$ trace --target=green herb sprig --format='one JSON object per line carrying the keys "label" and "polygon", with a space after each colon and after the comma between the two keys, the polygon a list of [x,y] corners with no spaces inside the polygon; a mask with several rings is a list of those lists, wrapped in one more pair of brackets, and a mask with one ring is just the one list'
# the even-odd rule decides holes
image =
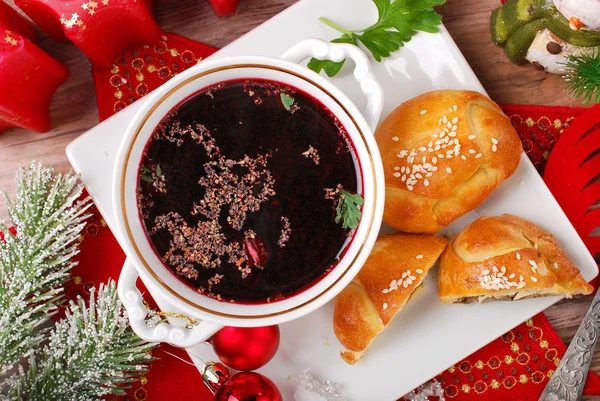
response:
{"label": "green herb sprig", "polygon": [[576,56],[572,55],[568,56],[568,61],[566,65],[569,71],[564,77],[567,84],[567,89],[573,97],[579,98],[585,103],[600,103],[600,51]]}
{"label": "green herb sprig", "polygon": [[290,111],[290,110],[292,106],[295,102],[295,99],[289,95],[285,93],[281,93],[280,96],[280,98],[286,110]]}
{"label": "green herb sprig", "polygon": [[[419,31],[434,33],[438,32],[442,17],[431,8],[445,4],[445,0],[373,0],[379,13],[378,21],[366,29],[360,30],[348,30],[323,17],[319,20],[342,34],[340,38],[334,39],[331,43],[346,43],[358,46],[361,44],[371,52],[376,61],[381,62],[382,59],[390,56],[392,52],[397,51]],[[343,67],[345,60],[334,62],[326,60],[313,59],[308,63],[308,67],[318,73],[323,69],[329,77],[335,76]]]}
{"label": "green herb sprig", "polygon": [[[152,177],[152,173],[150,169],[142,164],[141,169],[140,179],[146,182],[150,183],[154,183],[154,178]],[[162,176],[162,171],[160,165],[157,165],[155,170],[158,177]]]}
{"label": "green herb sprig", "polygon": [[342,189],[340,192],[340,196],[337,205],[335,223],[338,224],[342,221],[342,228],[353,230],[357,227],[362,215],[360,206],[364,204],[364,200],[360,194],[354,194]]}

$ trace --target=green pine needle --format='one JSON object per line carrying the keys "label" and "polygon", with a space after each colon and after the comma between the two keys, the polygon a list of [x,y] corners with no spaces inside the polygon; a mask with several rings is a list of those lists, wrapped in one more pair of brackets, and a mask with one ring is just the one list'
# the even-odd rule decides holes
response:
{"label": "green pine needle", "polygon": [[69,277],[69,270],[77,264],[72,258],[79,252],[77,239],[85,225],[86,212],[90,205],[87,199],[79,201],[83,188],[74,175],[54,175],[53,170],[32,162],[27,170],[20,168],[16,175],[17,195],[14,203],[4,194],[11,222],[17,231],[16,236],[10,233],[7,225],[0,221],[0,232],[4,233],[4,241],[0,241],[0,375],[6,373],[16,362],[30,355],[46,337],[49,320],[63,300],[63,286]]}
{"label": "green pine needle", "polygon": [[600,103],[600,51],[594,51],[596,52],[576,56],[572,55],[568,57],[567,67],[569,71],[564,77],[567,84],[567,89],[573,97],[579,98],[585,103]]}
{"label": "green pine needle", "polygon": [[[433,10],[434,7],[444,4],[446,0],[373,0],[377,8],[379,16],[377,22],[371,26],[361,30],[349,30],[342,27],[324,17],[320,18],[321,22],[341,33],[341,37],[331,41],[335,43],[344,43],[356,45],[362,44],[372,54],[376,61],[380,62],[402,47],[419,31],[434,33],[438,32],[443,17]],[[312,58],[307,67],[319,73],[322,69],[331,77],[337,74],[341,69],[345,60],[336,63],[328,60],[320,60]]]}
{"label": "green pine needle", "polygon": [[148,370],[148,362],[153,359],[149,351],[155,346],[141,340],[131,329],[124,309],[117,295],[115,282],[111,279],[107,285],[101,285],[97,293],[92,288],[88,306],[81,297],[70,304],[65,317],[58,322],[51,332],[47,345],[30,357],[28,370],[22,367],[5,382],[9,395],[9,401],[83,401],[104,399],[108,395],[124,395],[128,385]]}
{"label": "green pine needle", "polygon": [[17,235],[10,234],[7,225],[0,221],[0,232],[4,233],[4,240],[0,240],[0,376],[4,376],[0,382],[0,399],[12,401],[88,401],[104,399],[106,395],[124,395],[128,384],[147,371],[147,364],[152,358],[148,351],[154,346],[139,339],[131,329],[125,312],[118,298],[114,281],[100,287],[98,293],[92,288],[88,306],[81,297],[68,305],[65,316],[54,325],[50,319],[64,300],[64,285],[69,277],[69,270],[77,264],[73,259],[78,252],[78,239],[88,217],[89,199],[80,200],[83,188],[76,176],[57,174],[40,164],[31,163],[28,169],[20,169],[16,175],[17,195],[14,204],[5,196],[12,225],[16,227]]}

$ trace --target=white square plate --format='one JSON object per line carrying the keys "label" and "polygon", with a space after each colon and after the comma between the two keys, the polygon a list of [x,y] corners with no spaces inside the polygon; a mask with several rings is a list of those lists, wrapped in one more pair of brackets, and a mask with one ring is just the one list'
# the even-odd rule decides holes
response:
{"label": "white square plate", "polygon": [[[288,381],[288,376],[300,369],[310,368],[320,379],[338,381],[343,397],[350,401],[391,401],[396,399],[532,316],[558,301],[557,297],[472,305],[444,305],[439,301],[433,271],[425,283],[425,290],[403,310],[376,340],[360,363],[352,367],[343,362],[339,355],[341,347],[332,330],[332,303],[303,318],[281,326],[282,338],[280,349],[275,358],[260,371],[276,382],[286,401],[292,400],[295,384]],[[475,90],[486,93],[446,30],[442,28],[439,34],[418,34],[404,48],[382,63],[374,63],[375,74],[385,89],[384,117],[402,102],[424,92],[446,88]],[[478,208],[454,223],[444,231],[454,234],[479,216],[511,213],[532,221],[554,235],[568,256],[580,269],[585,279],[589,281],[597,275],[598,269],[593,259],[527,157],[523,154],[519,169]],[[336,34],[317,19],[324,15],[347,27],[364,27],[376,20],[376,8],[370,0],[302,0],[212,56],[257,55],[276,57],[298,41],[313,37],[331,40]],[[67,154],[74,168],[81,176],[98,207],[110,227],[114,227],[112,204],[112,173],[115,157],[122,134],[143,100],[141,100],[81,136],[67,147]],[[366,104],[347,69],[333,80],[361,108]],[[209,345],[200,345],[190,352],[207,360],[216,359]],[[174,311],[164,300],[157,300],[162,309]]]}

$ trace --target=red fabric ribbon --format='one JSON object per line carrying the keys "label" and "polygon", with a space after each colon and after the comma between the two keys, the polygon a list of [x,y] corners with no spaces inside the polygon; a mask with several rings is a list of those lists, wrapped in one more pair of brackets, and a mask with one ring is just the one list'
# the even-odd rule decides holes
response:
{"label": "red fabric ribbon", "polygon": [[143,45],[135,46],[124,52],[114,63],[110,68],[94,67],[93,72],[97,98],[99,119],[104,120],[137,100],[161,85],[177,74],[189,68],[215,52],[216,48],[174,34],[162,32],[160,41],[154,45]]}
{"label": "red fabric ribbon", "polygon": [[[466,401],[500,400],[523,401],[537,401],[555,368],[566,351],[566,347],[543,313],[540,313],[448,369],[436,378],[441,383],[447,399]],[[600,378],[592,371],[588,376],[584,394],[600,395]]]}

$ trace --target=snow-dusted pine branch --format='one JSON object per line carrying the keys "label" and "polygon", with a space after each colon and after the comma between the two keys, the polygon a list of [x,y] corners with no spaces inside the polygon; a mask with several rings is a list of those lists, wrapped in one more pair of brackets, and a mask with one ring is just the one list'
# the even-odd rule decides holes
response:
{"label": "snow-dusted pine branch", "polygon": [[30,355],[46,337],[48,329],[44,327],[63,299],[63,285],[69,276],[69,270],[77,264],[72,259],[78,252],[78,238],[85,225],[86,211],[90,205],[88,199],[79,201],[83,188],[74,175],[54,175],[53,169],[32,162],[28,169],[20,168],[15,177],[17,191],[14,203],[3,193],[8,209],[11,222],[17,231],[16,235],[11,234],[7,225],[0,220],[0,230],[4,235],[4,240],[0,240],[0,375],[6,373],[16,362]]}
{"label": "snow-dusted pine branch", "polygon": [[57,323],[50,334],[50,341],[41,352],[37,352],[31,356],[28,371],[22,368],[4,384],[9,390],[9,401],[85,401],[100,400],[106,395],[117,395],[124,394],[126,383],[132,382],[140,375],[147,371],[147,364],[152,358],[149,351],[154,347],[137,337],[131,329],[123,307],[117,295],[115,283],[111,280],[107,285],[101,284],[96,297],[94,288],[87,306],[80,296],[76,302],[70,303],[66,316]]}

